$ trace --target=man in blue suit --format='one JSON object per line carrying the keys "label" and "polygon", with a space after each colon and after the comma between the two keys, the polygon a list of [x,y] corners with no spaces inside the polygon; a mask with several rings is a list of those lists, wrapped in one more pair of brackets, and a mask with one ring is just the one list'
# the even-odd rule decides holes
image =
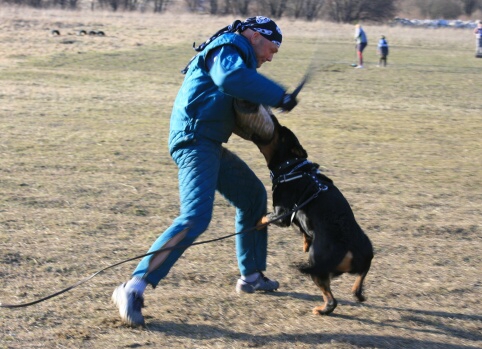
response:
{"label": "man in blue suit", "polygon": [[[275,22],[265,16],[250,17],[244,21],[238,20],[214,34],[210,39],[196,48],[199,53],[190,61],[184,72],[186,76],[174,103],[171,116],[169,140],[169,151],[178,168],[180,200],[180,213],[169,228],[162,233],[152,245],[148,252],[160,251],[142,259],[134,271],[130,280],[115,289],[112,299],[119,309],[122,320],[131,326],[144,325],[144,318],[141,312],[144,291],[149,283],[154,288],[163,279],[188,246],[208,228],[212,215],[215,191],[221,193],[236,209],[236,232],[252,229],[266,213],[267,195],[264,185],[244,161],[223,146],[233,132],[235,125],[233,102],[236,98],[289,111],[298,103],[282,86],[258,73],[256,69],[266,62],[271,62],[282,42],[282,34]],[[279,283],[264,276],[267,256],[267,228],[236,235],[236,251],[239,270],[241,275],[236,284],[236,292],[274,291],[279,288]]]}

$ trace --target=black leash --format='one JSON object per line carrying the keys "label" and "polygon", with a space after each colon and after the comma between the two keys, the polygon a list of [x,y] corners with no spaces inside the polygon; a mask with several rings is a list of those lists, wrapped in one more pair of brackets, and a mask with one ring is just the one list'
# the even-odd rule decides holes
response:
{"label": "black leash", "polygon": [[145,254],[126,259],[106,267],[81,280],[70,286],[57,292],[31,302],[18,304],[8,304],[0,303],[0,308],[9,308],[9,309],[26,307],[37,304],[67,292],[87,282],[101,273],[107,270],[128,262],[148,256],[164,251],[168,251],[176,249],[184,249],[196,245],[200,245],[219,241],[238,235],[253,231],[254,230],[263,228],[274,222],[282,219],[290,215],[294,214],[312,200],[317,197],[320,191],[318,191],[300,205],[295,207],[294,209],[269,221],[269,222],[247,229],[243,231],[217,238],[193,243],[189,245],[185,245],[162,248]]}

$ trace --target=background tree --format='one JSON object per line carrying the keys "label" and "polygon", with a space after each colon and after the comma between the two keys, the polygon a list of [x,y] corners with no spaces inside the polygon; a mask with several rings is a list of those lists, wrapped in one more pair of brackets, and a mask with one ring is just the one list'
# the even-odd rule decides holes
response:
{"label": "background tree", "polygon": [[185,0],[185,3],[187,8],[189,12],[197,12],[198,4],[198,0]]}
{"label": "background tree", "polygon": [[462,10],[461,3],[455,0],[417,0],[416,4],[419,8],[422,16],[426,18],[436,19],[437,18],[451,19],[456,18],[462,14]]}
{"label": "background tree", "polygon": [[462,10],[465,15],[470,16],[479,8],[482,6],[482,2],[481,2],[478,0],[460,0],[462,5]]}
{"label": "background tree", "polygon": [[[167,8],[171,1],[172,0],[152,0],[153,4],[153,12],[156,13],[160,13],[164,12]],[[147,2],[150,0],[146,0]]]}
{"label": "background tree", "polygon": [[375,21],[381,21],[393,18],[396,13],[396,0],[329,0],[327,3],[327,13],[329,18],[337,22],[341,22],[348,23],[362,20]]}
{"label": "background tree", "polygon": [[288,2],[288,0],[260,0],[258,6],[260,9],[259,13],[267,13],[270,17],[275,18],[281,18],[287,8]]}
{"label": "background tree", "polygon": [[292,0],[293,14],[295,18],[305,18],[310,21],[317,19],[319,15],[325,1],[323,0]]}
{"label": "background tree", "polygon": [[112,10],[115,12],[119,9],[120,3],[119,5],[120,1],[121,0],[108,0],[108,2]]}
{"label": "background tree", "polygon": [[381,22],[391,19],[397,15],[402,17],[415,18],[436,18],[454,19],[462,16],[473,17],[478,11],[482,11],[482,0],[0,0],[0,4],[9,4],[39,8],[45,8],[54,7],[64,9],[72,9],[83,8],[82,1],[96,6],[89,6],[90,10],[101,9],[113,11],[138,11],[143,12],[152,10],[155,14],[165,12],[172,4],[178,10],[185,10],[195,13],[209,13],[213,15],[228,15],[235,16],[241,19],[260,14],[275,18],[285,17],[312,21],[324,18],[338,22],[349,23],[360,21],[374,21]]}
{"label": "background tree", "polygon": [[221,14],[225,15],[234,13],[234,1],[236,0],[224,0],[223,9],[222,7]]}
{"label": "background tree", "polygon": [[323,0],[307,0],[305,6],[305,17],[308,21],[312,21],[318,18],[318,17],[323,6],[325,1]]}
{"label": "background tree", "polygon": [[300,1],[296,1],[293,6],[293,11],[294,17],[298,19],[302,14],[305,7],[305,0],[298,0]]}
{"label": "background tree", "polygon": [[235,3],[236,14],[239,14],[245,17],[247,17],[249,12],[249,6],[251,2],[251,0],[237,0]]}
{"label": "background tree", "polygon": [[137,10],[138,6],[138,0],[123,0],[123,3],[122,8],[127,11],[132,11]]}
{"label": "background tree", "polygon": [[216,0],[210,0],[210,14],[214,15],[218,13],[218,1]]}

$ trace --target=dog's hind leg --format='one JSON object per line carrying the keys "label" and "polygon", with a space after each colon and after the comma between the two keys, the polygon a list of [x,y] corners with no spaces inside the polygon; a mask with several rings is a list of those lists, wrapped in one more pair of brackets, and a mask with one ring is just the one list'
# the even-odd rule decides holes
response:
{"label": "dog's hind leg", "polygon": [[370,268],[371,262],[369,262],[367,267],[365,271],[364,271],[358,275],[352,288],[352,292],[354,297],[360,302],[364,302],[366,299],[363,295],[363,283],[366,276]]}
{"label": "dog's hind leg", "polygon": [[311,275],[313,282],[319,287],[322,292],[323,297],[324,301],[324,305],[313,308],[313,314],[318,315],[327,315],[334,311],[337,306],[337,302],[333,295],[331,291],[330,284],[330,276],[324,277],[315,275]]}

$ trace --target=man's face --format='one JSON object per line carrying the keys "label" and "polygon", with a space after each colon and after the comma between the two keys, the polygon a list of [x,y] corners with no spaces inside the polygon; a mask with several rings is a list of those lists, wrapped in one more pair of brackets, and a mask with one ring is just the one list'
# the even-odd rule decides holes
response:
{"label": "man's face", "polygon": [[251,39],[251,43],[255,51],[258,63],[256,68],[260,68],[262,64],[266,62],[266,61],[271,62],[273,58],[274,54],[278,52],[278,48],[276,44],[265,38],[259,33],[255,32]]}

